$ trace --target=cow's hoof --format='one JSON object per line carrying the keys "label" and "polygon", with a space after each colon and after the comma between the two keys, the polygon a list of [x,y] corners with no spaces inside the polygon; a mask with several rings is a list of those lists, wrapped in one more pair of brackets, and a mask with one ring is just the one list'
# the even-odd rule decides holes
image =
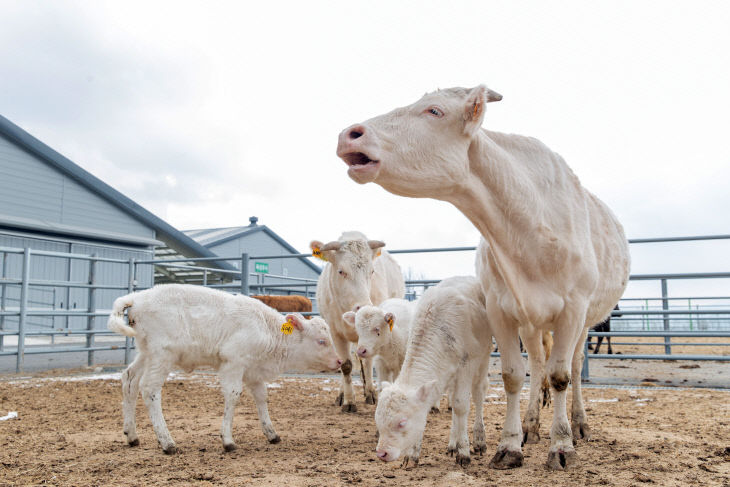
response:
{"label": "cow's hoof", "polygon": [[512,451],[504,449],[505,450],[498,450],[494,456],[490,461],[489,467],[502,470],[521,467],[523,462],[523,455],[521,451]]}
{"label": "cow's hoof", "polygon": [[237,448],[236,444],[235,443],[231,443],[229,444],[224,444],[224,450],[227,452],[231,452],[236,450]]}
{"label": "cow's hoof", "polygon": [[139,445],[140,443],[138,438],[133,439],[135,440],[128,441],[128,445],[131,447],[135,447]]}
{"label": "cow's hoof", "polygon": [[280,443],[281,439],[278,434],[276,436],[270,439],[268,439],[268,442],[271,444],[275,444]]}
{"label": "cow's hoof", "polygon": [[430,412],[432,414],[438,414],[440,413],[440,409],[437,407],[431,407]]}
{"label": "cow's hoof", "polygon": [[469,455],[464,455],[460,453],[457,453],[456,458],[456,463],[461,466],[464,467],[468,466],[471,462],[471,459]]}
{"label": "cow's hoof", "polygon": [[473,446],[473,453],[475,454],[479,454],[481,457],[487,450],[487,446],[485,442],[478,442],[480,443],[475,443]]}
{"label": "cow's hoof", "polygon": [[553,470],[564,470],[574,465],[577,461],[577,455],[575,450],[570,450],[561,449],[557,450],[553,450],[549,451],[547,462],[547,467]]}
{"label": "cow's hoof", "polygon": [[334,404],[337,406],[342,406],[343,402],[344,394],[342,391],[337,397]]}
{"label": "cow's hoof", "polygon": [[371,405],[372,405],[376,404],[377,398],[376,399],[376,394],[373,392],[369,392],[365,394],[365,403]]}
{"label": "cow's hoof", "polygon": [[341,411],[345,413],[353,413],[357,412],[357,408],[355,404],[351,403],[352,404],[343,404],[341,408]]}
{"label": "cow's hoof", "polygon": [[452,457],[458,452],[458,449],[454,446],[449,445],[447,448],[446,454]]}
{"label": "cow's hoof", "polygon": [[172,455],[178,453],[178,449],[177,448],[174,444],[167,447],[163,448],[163,452],[168,455]]}
{"label": "cow's hoof", "polygon": [[573,421],[571,427],[572,425],[572,433],[574,444],[577,440],[582,439],[586,441],[590,441],[591,437],[591,432],[590,428],[586,422]]}

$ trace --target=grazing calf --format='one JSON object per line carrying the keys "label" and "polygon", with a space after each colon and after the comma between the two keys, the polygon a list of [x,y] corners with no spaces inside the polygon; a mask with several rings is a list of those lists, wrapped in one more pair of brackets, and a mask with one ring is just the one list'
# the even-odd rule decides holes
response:
{"label": "grazing calf", "polygon": [[[597,332],[608,333],[611,331],[611,314],[605,320],[594,326],[590,329]],[[600,346],[603,340],[604,336],[598,336],[594,354],[598,354],[599,352]],[[608,354],[613,354],[611,343],[611,337],[606,335],[606,339],[608,348]],[[593,349],[591,342],[591,336],[586,339],[588,343],[587,348],[592,351]],[[618,303],[614,308],[614,310],[619,310]],[[622,315],[617,313],[616,316],[620,316]]]}
{"label": "grazing calf", "polygon": [[[168,375],[175,367],[190,371],[199,366],[210,366],[218,370],[224,399],[224,413],[221,436],[225,450],[230,451],[236,448],[232,435],[233,414],[244,383],[254,398],[264,434],[271,444],[281,441],[269,418],[265,381],[272,380],[285,370],[317,371],[337,369],[342,364],[331,344],[328,325],[321,319],[306,320],[299,314],[282,315],[255,299],[197,286],[169,284],[117,298],[107,324],[110,330],[137,339],[138,356],[122,375],[124,431],[130,446],[139,444],[135,421],[135,403],[140,389],[159,443],[165,453],[175,453],[176,446],[167,428],[161,407],[161,388]],[[129,325],[124,320],[124,309],[128,313]]]}
{"label": "grazing calf", "polygon": [[[521,335],[530,356],[531,377],[543,377],[545,369],[551,384],[554,408],[547,463],[550,469],[565,469],[577,461],[573,440],[590,437],[580,386],[580,373],[587,327],[604,320],[627,287],[630,261],[628,243],[619,221],[606,205],[583,187],[562,157],[534,138],[482,129],[487,103],[502,100],[499,94],[482,85],[472,89],[452,88],[429,93],[414,103],[347,128],[339,134],[337,153],[348,166],[348,175],[359,184],[374,182],[390,192],[401,196],[434,198],[452,203],[474,224],[485,240],[478,253],[478,276],[487,292],[486,308],[499,348],[508,407],[501,440],[490,466],[498,469],[522,466],[522,432],[519,397],[526,371],[518,348]],[[546,365],[540,337],[544,331],[553,331],[554,346]],[[572,418],[567,415],[567,389],[572,377]],[[535,411],[528,411],[528,420],[536,422]]]}
{"label": "grazing calf", "polygon": [[[356,412],[351,376],[352,364],[350,357],[351,343],[357,343],[358,337],[354,329],[343,321],[342,315],[361,306],[379,304],[389,298],[403,298],[405,291],[405,284],[399,265],[383,248],[385,244],[381,241],[369,240],[360,232],[344,232],[338,240],[324,244],[318,241],[311,241],[310,246],[314,255],[327,262],[318,280],[317,287],[317,301],[320,313],[331,327],[332,338],[336,351],[343,358],[341,387],[335,403],[344,412]],[[365,400],[365,404],[375,404],[377,395],[372,380],[372,358],[360,359]]]}
{"label": "grazing calf", "polygon": [[463,466],[470,462],[470,447],[467,429],[470,395],[475,406],[475,420],[473,428],[474,451],[482,454],[486,449],[483,415],[483,403],[488,381],[488,369],[492,344],[492,333],[485,315],[485,300],[479,281],[474,277],[455,277],[444,280],[436,286],[427,290],[418,302],[404,362],[400,373],[393,384],[384,384],[375,415],[379,436],[376,454],[382,461],[393,461],[404,455],[403,464],[418,463],[422,437],[429,408],[447,387],[451,387],[452,424],[447,453],[456,454],[456,462]]}

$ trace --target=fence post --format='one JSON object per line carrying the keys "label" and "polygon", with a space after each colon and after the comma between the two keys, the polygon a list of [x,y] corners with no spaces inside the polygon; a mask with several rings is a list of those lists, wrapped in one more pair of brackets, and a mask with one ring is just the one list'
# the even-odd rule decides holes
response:
{"label": "fence post", "polygon": [[207,286],[208,282],[208,273],[207,269],[204,269],[203,276],[203,285],[204,287]]}
{"label": "fence post", "polygon": [[[0,311],[6,311],[6,288],[7,284],[3,283],[0,287]],[[3,279],[7,277],[7,258],[8,254],[5,252],[3,252],[2,265],[2,277]],[[5,327],[5,315],[0,315],[0,331],[4,331]],[[4,336],[0,333],[0,351],[2,351],[4,347]]]}
{"label": "fence post", "polygon": [[581,381],[589,381],[589,357],[590,355],[588,351],[588,344],[587,340],[584,340],[584,345],[583,350],[584,356],[583,363],[581,371]]}
{"label": "fence post", "polygon": [[[132,293],[134,288],[135,266],[135,259],[130,257],[129,261],[128,276],[128,293]],[[130,355],[131,349],[132,337],[125,337],[125,344],[124,363],[125,365],[129,364]]]}
{"label": "fence post", "polygon": [[[666,279],[661,279],[662,305],[662,310],[668,310],[669,308],[668,298],[667,281]],[[670,327],[670,320],[668,314],[663,314],[663,325],[664,331],[669,331]],[[670,342],[671,338],[668,336],[664,337],[665,347],[665,354],[671,355],[671,347]]]}
{"label": "fence post", "polygon": [[249,295],[249,265],[250,259],[248,253],[242,253],[241,258],[241,294],[245,295]]}
{"label": "fence post", "polygon": [[[690,331],[693,331],[693,324],[692,315],[690,312],[689,316],[689,327]],[[691,302],[691,298],[688,298],[688,310],[691,311],[692,308],[690,307],[692,306]]]}
{"label": "fence post", "polygon": [[25,329],[27,312],[28,292],[30,276],[30,265],[31,249],[25,246],[23,255],[22,278],[19,310],[18,333],[18,339],[16,361],[16,374],[22,371],[24,361],[25,335]]}
{"label": "fence post", "polygon": [[[95,300],[96,298],[96,290],[94,286],[96,283],[96,258],[97,254],[92,254],[92,258],[89,262],[89,273],[88,282],[90,286],[88,294],[88,313],[96,313],[96,308]],[[88,333],[86,336],[86,347],[89,348],[93,347],[95,343],[95,338],[93,333]],[[95,326],[95,316],[89,315],[87,318],[87,331],[92,331]],[[87,362],[88,366],[92,366],[94,363],[94,351],[88,351],[88,357]]]}

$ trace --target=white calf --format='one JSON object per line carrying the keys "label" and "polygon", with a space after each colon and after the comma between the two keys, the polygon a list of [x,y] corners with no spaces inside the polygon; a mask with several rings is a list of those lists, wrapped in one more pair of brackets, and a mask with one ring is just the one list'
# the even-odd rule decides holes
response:
{"label": "white calf", "polygon": [[475,420],[473,428],[474,451],[482,454],[486,449],[483,415],[483,402],[488,379],[489,358],[492,347],[492,332],[485,316],[485,300],[479,281],[473,277],[455,277],[444,280],[437,286],[426,291],[418,303],[402,369],[394,384],[384,384],[375,415],[379,436],[376,454],[382,461],[393,461],[404,455],[403,464],[418,463],[423,432],[430,405],[451,385],[452,424],[448,452],[456,455],[456,462],[464,466],[471,461],[467,426],[470,393],[475,407]]}
{"label": "white calf", "polygon": [[[255,299],[196,286],[171,284],[157,287],[117,298],[108,322],[109,330],[137,338],[138,356],[122,375],[124,431],[130,446],[139,444],[135,421],[135,403],[140,388],[157,438],[165,453],[175,453],[176,446],[167,428],[161,407],[161,388],[168,375],[175,367],[190,371],[199,366],[210,366],[218,370],[225,403],[222,430],[222,439],[225,450],[230,451],[236,448],[232,435],[233,412],[242,391],[242,383],[246,385],[254,399],[263,431],[270,444],[281,441],[273,427],[268,412],[266,382],[272,380],[285,370],[335,370],[342,364],[331,344],[328,325],[321,319],[306,320],[299,314],[282,315]],[[124,321],[124,309],[128,312],[129,326]]]}

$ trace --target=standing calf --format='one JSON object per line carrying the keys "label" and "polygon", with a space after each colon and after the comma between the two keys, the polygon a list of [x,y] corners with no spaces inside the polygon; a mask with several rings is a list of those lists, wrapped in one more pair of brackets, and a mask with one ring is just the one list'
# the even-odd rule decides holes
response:
{"label": "standing calf", "polygon": [[[131,447],[138,445],[135,420],[135,403],[140,389],[159,443],[165,453],[175,453],[176,446],[167,428],[161,407],[161,388],[168,375],[175,367],[190,371],[199,366],[210,366],[218,370],[224,399],[224,413],[221,436],[225,450],[230,451],[236,448],[232,435],[233,412],[242,391],[242,383],[246,385],[255,400],[263,432],[270,443],[278,443],[280,438],[274,429],[268,413],[266,382],[272,380],[285,370],[336,370],[342,364],[330,342],[328,325],[321,319],[306,320],[299,314],[282,315],[255,299],[197,286],[171,284],[159,286],[118,298],[114,303],[107,327],[112,331],[137,338],[138,355],[122,376],[124,432]],[[128,312],[129,326],[124,321],[124,309]],[[285,319],[292,327],[284,327]]]}
{"label": "standing calf", "polygon": [[434,401],[449,387],[454,387],[450,394],[452,410],[451,432],[447,452],[456,455],[456,462],[464,466],[471,461],[467,425],[470,393],[475,406],[475,419],[473,429],[474,451],[482,454],[486,449],[483,415],[483,404],[488,378],[488,369],[492,343],[492,332],[485,316],[485,300],[479,281],[473,277],[455,277],[444,280],[438,285],[426,291],[418,303],[402,369],[394,384],[384,384],[375,415],[379,435],[376,456],[383,461],[393,461],[404,455],[403,464],[418,463],[422,438],[428,412]]}

